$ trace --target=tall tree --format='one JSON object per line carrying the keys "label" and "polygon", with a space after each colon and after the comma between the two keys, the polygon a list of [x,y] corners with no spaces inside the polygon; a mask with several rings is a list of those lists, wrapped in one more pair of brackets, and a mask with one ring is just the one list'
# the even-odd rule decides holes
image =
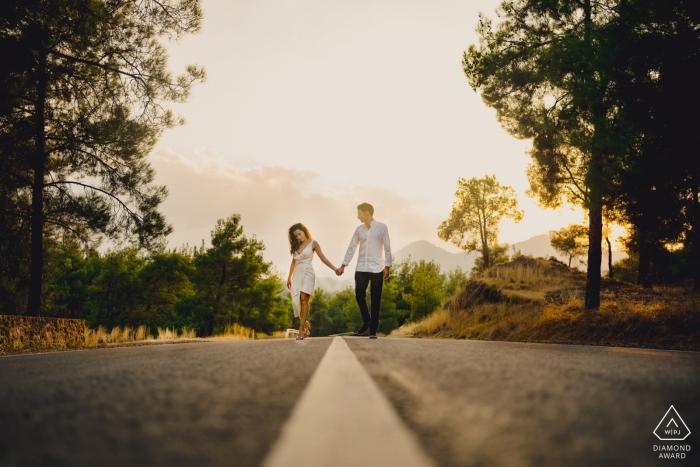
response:
{"label": "tall tree", "polygon": [[496,109],[498,118],[505,129],[515,136],[534,141],[530,154],[533,160],[528,170],[532,194],[536,194],[543,205],[553,208],[561,203],[564,196],[586,208],[589,216],[588,268],[585,301],[586,308],[598,308],[600,301],[602,219],[603,208],[609,197],[607,189],[612,168],[611,160],[620,149],[615,138],[617,113],[609,96],[612,83],[608,51],[616,45],[605,29],[621,2],[611,0],[556,0],[545,2],[538,0],[516,0],[501,3],[501,21],[495,28],[490,20],[481,16],[477,30],[480,36],[479,46],[472,45],[464,55],[463,66],[472,88],[479,90],[486,104]]}
{"label": "tall tree", "polygon": [[523,218],[523,212],[517,209],[516,192],[510,187],[501,185],[493,175],[482,178],[458,179],[458,188],[455,194],[457,200],[453,205],[449,218],[441,223],[438,229],[438,236],[445,241],[450,241],[466,251],[482,251],[483,268],[486,269],[491,266],[490,255],[490,250],[497,242],[500,221],[505,217],[512,219],[517,223]]}
{"label": "tall tree", "polygon": [[[226,219],[220,219],[211,233],[211,247],[207,249],[203,246],[195,251],[194,263],[196,268],[195,281],[198,296],[206,314],[204,318],[205,328],[200,331],[206,336],[213,334],[217,319],[228,316],[230,321],[238,323],[244,322],[248,309],[250,295],[257,292],[255,286],[265,278],[270,270],[271,264],[264,261],[262,254],[265,245],[254,238],[245,238],[239,215],[235,214]],[[277,290],[272,290],[272,295],[276,294]]]}
{"label": "tall tree", "polygon": [[[620,104],[618,112],[624,131],[620,134],[626,141],[618,178],[614,186],[619,193],[616,200],[616,210],[623,221],[630,224],[627,247],[638,259],[638,283],[651,288],[650,261],[659,254],[664,256],[662,244],[682,241],[696,263],[695,271],[700,271],[700,248],[695,247],[697,233],[700,229],[700,202],[698,198],[700,174],[699,158],[694,156],[700,143],[696,120],[679,111],[679,102],[690,109],[700,105],[700,97],[695,78],[700,71],[700,8],[697,2],[682,0],[663,2],[648,0],[629,0],[623,3],[611,29],[617,44],[611,51],[615,83],[614,94]],[[696,280],[696,287],[700,287],[700,280]]]}
{"label": "tall tree", "polygon": [[12,54],[13,63],[0,68],[0,85],[6,93],[0,101],[0,141],[3,157],[8,153],[17,154],[16,138],[4,136],[23,135],[32,148],[22,147],[19,153],[25,159],[12,165],[12,175],[1,180],[14,183],[18,201],[30,204],[19,211],[31,225],[31,259],[27,314],[40,315],[45,229],[47,225],[85,239],[95,232],[114,238],[136,238],[142,247],[154,248],[171,229],[157,209],[166,194],[165,188],[153,185],[154,172],[145,158],[164,129],[181,122],[165,106],[166,102],[184,102],[193,83],[205,78],[203,69],[190,65],[183,76],[174,77],[167,69],[167,55],[161,39],[181,37],[199,30],[201,18],[200,0],[5,0],[0,6],[0,47],[5,55]]}

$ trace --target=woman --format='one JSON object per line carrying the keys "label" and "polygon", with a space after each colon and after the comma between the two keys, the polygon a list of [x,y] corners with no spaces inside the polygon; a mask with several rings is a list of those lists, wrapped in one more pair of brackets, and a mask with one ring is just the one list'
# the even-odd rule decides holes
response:
{"label": "woman", "polygon": [[315,283],[315,273],[312,265],[313,253],[316,252],[323,263],[338,273],[338,269],[334,267],[322,252],[319,244],[312,239],[308,229],[300,222],[290,227],[288,233],[290,245],[290,251],[293,257],[286,287],[291,290],[294,315],[300,318],[300,326],[297,340],[302,340],[310,335],[310,327],[308,322],[309,302],[314,293]]}

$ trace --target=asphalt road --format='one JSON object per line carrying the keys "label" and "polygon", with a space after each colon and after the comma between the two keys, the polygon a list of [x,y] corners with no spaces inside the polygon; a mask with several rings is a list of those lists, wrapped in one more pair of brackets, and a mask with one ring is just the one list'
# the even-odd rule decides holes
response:
{"label": "asphalt road", "polygon": [[[437,466],[619,466],[700,465],[700,380],[700,353],[474,341],[345,338],[347,344]],[[53,466],[257,466],[265,459],[333,339],[321,338],[302,341],[235,341],[134,347],[0,357],[0,467]],[[690,429],[690,436],[680,444],[692,446],[685,460],[659,460],[654,445],[675,443],[658,441],[652,432],[672,403]]]}
{"label": "asphalt road", "polygon": [[330,343],[330,339],[295,341],[235,341],[129,347],[4,357],[0,358],[0,467],[45,466],[49,467],[132,466],[254,466],[261,463]]}
{"label": "asphalt road", "polygon": [[[407,339],[384,339],[379,346],[365,339],[349,339],[347,343],[407,423],[418,435],[429,454],[442,466],[564,466],[569,467],[620,466],[700,465],[700,383],[700,353],[598,347],[498,342]],[[693,447],[685,460],[659,460],[653,444],[671,444],[657,439],[652,433],[670,406],[674,405],[692,433],[682,444]]]}

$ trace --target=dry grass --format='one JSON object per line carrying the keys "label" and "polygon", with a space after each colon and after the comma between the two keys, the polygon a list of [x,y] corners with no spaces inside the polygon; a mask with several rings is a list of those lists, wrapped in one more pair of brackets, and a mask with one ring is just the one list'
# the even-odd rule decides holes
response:
{"label": "dry grass", "polygon": [[412,323],[407,323],[396,329],[389,334],[392,336],[430,335],[434,337],[439,337],[439,332],[449,329],[450,321],[450,314],[446,309],[441,309],[420,321]]}
{"label": "dry grass", "polygon": [[271,334],[262,333],[238,324],[233,324],[231,325],[227,325],[223,333],[207,338],[207,340],[245,340],[268,339],[284,338],[285,331],[276,331]]}
{"label": "dry grass", "polygon": [[123,327],[116,326],[108,333],[103,326],[99,326],[96,330],[86,328],[83,348],[93,348],[107,345],[159,340],[188,339],[196,339],[196,333],[193,329],[183,328],[179,335],[177,329],[161,328],[157,329],[158,335],[154,338],[143,325],[135,329],[127,326]]}
{"label": "dry grass", "polygon": [[215,335],[209,338],[209,340],[252,340],[256,339],[256,332],[252,329],[236,324],[226,325],[224,332],[220,334]]}
{"label": "dry grass", "polygon": [[153,337],[144,325],[137,328],[115,326],[108,332],[104,326],[100,326],[96,329],[85,328],[83,342],[78,341],[68,347],[64,341],[56,341],[49,332],[42,336],[40,345],[24,346],[17,345],[9,349],[0,348],[0,353],[10,352],[65,350],[69,348],[95,348],[111,346],[128,345],[141,342],[146,343],[156,343],[166,341],[189,340],[200,340],[204,341],[219,340],[242,340],[284,338],[284,331],[278,331],[271,334],[257,333],[253,330],[237,324],[226,326],[224,333],[205,338],[197,338],[195,330],[185,327],[181,330],[166,328],[157,328],[157,336]]}
{"label": "dry grass", "polygon": [[626,346],[700,350],[700,293],[687,286],[669,286],[646,290],[634,285],[607,279],[602,281],[601,306],[598,310],[586,310],[583,306],[584,275],[560,263],[538,259],[526,258],[494,267],[479,279],[471,281],[446,302],[443,308],[420,322],[406,325],[394,332],[400,335],[413,334],[419,337],[445,337],[474,339]]}
{"label": "dry grass", "polygon": [[276,332],[271,335],[261,333],[257,333],[253,330],[237,324],[227,325],[223,333],[205,338],[197,338],[195,330],[185,327],[181,330],[157,327],[157,337],[152,336],[143,325],[135,329],[115,327],[108,333],[104,327],[100,326],[97,330],[87,329],[85,333],[85,342],[83,347],[92,348],[108,345],[145,341],[157,342],[183,339],[192,340],[246,340],[276,338],[284,338],[284,332]]}
{"label": "dry grass", "polygon": [[109,333],[103,326],[99,326],[96,330],[90,329],[85,329],[85,340],[83,346],[89,348],[97,347],[102,345],[123,343],[140,341],[152,339],[145,326],[141,326],[135,329],[126,326],[122,328],[117,326],[113,328]]}
{"label": "dry grass", "polygon": [[478,280],[487,284],[497,287],[504,295],[516,298],[522,298],[526,300],[543,301],[553,294],[571,293],[580,289],[585,283],[585,275],[579,271],[568,267],[560,261],[521,257],[507,263],[497,265],[483,272]]}

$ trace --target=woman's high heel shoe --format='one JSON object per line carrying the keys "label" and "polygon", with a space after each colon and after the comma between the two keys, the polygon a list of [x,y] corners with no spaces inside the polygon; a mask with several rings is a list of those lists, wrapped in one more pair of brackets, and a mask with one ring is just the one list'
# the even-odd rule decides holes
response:
{"label": "woman's high heel shoe", "polygon": [[305,324],[305,331],[303,337],[310,337],[310,325],[308,321]]}

